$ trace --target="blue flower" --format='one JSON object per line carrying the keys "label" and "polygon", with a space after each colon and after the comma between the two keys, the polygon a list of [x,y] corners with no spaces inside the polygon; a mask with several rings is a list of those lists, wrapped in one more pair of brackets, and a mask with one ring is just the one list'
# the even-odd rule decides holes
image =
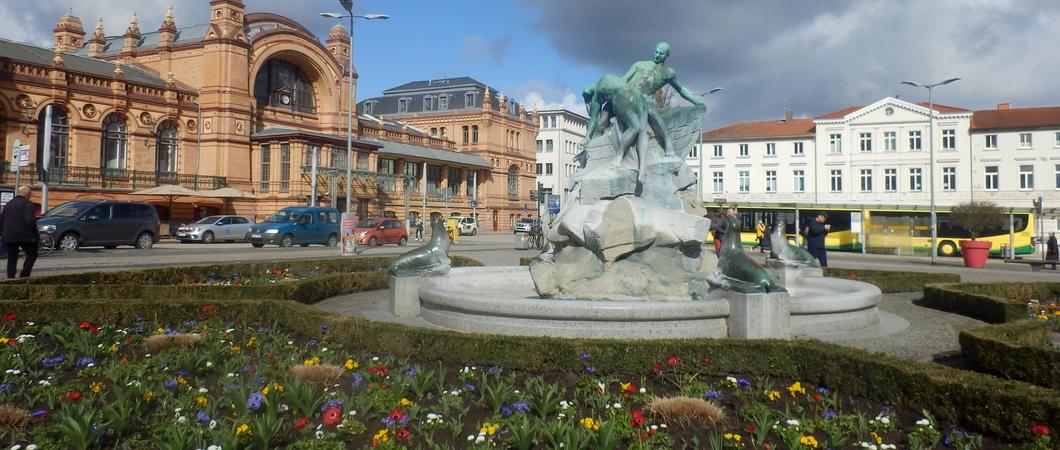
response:
{"label": "blue flower", "polygon": [[336,407],[341,408],[344,402],[340,399],[330,399],[323,404],[320,408],[320,411],[325,411],[332,407]]}
{"label": "blue flower", "polygon": [[7,383],[4,383],[0,384],[0,394],[10,392],[16,388],[18,384],[17,382],[11,382]]}
{"label": "blue flower", "polygon": [[825,420],[833,420],[837,418],[838,416],[837,412],[831,410],[827,410],[820,413],[820,417]]}
{"label": "blue flower", "polygon": [[260,409],[262,403],[265,399],[264,395],[258,392],[254,392],[248,397],[246,405],[247,405],[247,408],[253,411]]}
{"label": "blue flower", "polygon": [[525,413],[530,412],[531,406],[524,400],[518,400],[510,406],[514,411]]}
{"label": "blue flower", "polygon": [[196,416],[196,420],[200,423],[204,424],[209,422],[212,420],[205,411],[201,410],[199,410]]}
{"label": "blue flower", "polygon": [[513,410],[510,407],[506,406],[502,406],[500,409],[500,413],[505,417],[511,416],[513,414]]}
{"label": "blue flower", "polygon": [[95,364],[95,363],[94,359],[90,357],[84,356],[85,357],[78,358],[76,362],[76,366],[80,368],[81,367],[85,367],[91,364]]}
{"label": "blue flower", "polygon": [[827,388],[823,387],[818,387],[815,391],[821,394],[828,394],[829,392],[829,390]]}
{"label": "blue flower", "polygon": [[503,369],[499,366],[491,366],[487,371],[488,374],[493,375],[498,375],[503,372]]}
{"label": "blue flower", "polygon": [[65,356],[57,356],[50,358],[43,358],[40,364],[44,367],[51,367],[65,362]]}
{"label": "blue flower", "polygon": [[580,359],[585,360],[587,360],[591,358],[591,355],[588,353],[582,353],[584,354],[580,355]]}
{"label": "blue flower", "polygon": [[363,382],[364,376],[360,373],[355,373],[353,376],[352,385],[352,389],[356,389],[360,387],[360,386]]}
{"label": "blue flower", "polygon": [[45,409],[38,409],[36,410],[35,410],[30,413],[31,417],[37,418],[42,417],[47,415],[49,411]]}
{"label": "blue flower", "polygon": [[465,390],[472,391],[476,391],[477,387],[475,384],[471,383],[465,383],[464,388]]}
{"label": "blue flower", "polygon": [[308,347],[312,347],[317,345],[318,343],[319,342],[315,339],[309,339],[311,340],[307,341],[305,345]]}
{"label": "blue flower", "polygon": [[741,386],[749,387],[753,385],[746,379],[742,378],[738,378],[737,381],[740,386]]}
{"label": "blue flower", "polygon": [[407,377],[412,377],[416,375],[417,374],[417,370],[415,367],[411,367],[405,371],[404,375]]}
{"label": "blue flower", "polygon": [[169,390],[175,389],[177,385],[177,381],[172,379],[170,379],[164,381],[164,387]]}
{"label": "blue flower", "polygon": [[712,389],[710,389],[705,393],[705,397],[709,399],[719,399],[720,397],[720,392],[716,390]]}
{"label": "blue flower", "polygon": [[585,370],[586,370],[587,373],[592,374],[596,373],[596,370],[594,366],[586,366]]}

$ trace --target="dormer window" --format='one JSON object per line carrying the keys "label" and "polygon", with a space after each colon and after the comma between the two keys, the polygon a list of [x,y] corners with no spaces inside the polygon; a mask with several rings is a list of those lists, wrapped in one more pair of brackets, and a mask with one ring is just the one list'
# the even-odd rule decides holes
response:
{"label": "dormer window", "polygon": [[399,99],[398,109],[398,113],[407,113],[410,101],[410,99],[406,98],[403,98]]}
{"label": "dormer window", "polygon": [[465,108],[471,108],[475,106],[475,96],[476,98],[475,92],[466,92],[464,96],[465,102]]}
{"label": "dormer window", "polygon": [[362,108],[363,109],[362,113],[369,115],[373,114],[374,102],[365,102]]}
{"label": "dormer window", "polygon": [[433,104],[434,106],[434,98],[429,96],[425,96],[423,99],[423,111],[430,111],[434,109]]}
{"label": "dormer window", "polygon": [[448,109],[449,101],[449,96],[447,95],[440,95],[438,98],[438,109],[441,110],[446,110]]}

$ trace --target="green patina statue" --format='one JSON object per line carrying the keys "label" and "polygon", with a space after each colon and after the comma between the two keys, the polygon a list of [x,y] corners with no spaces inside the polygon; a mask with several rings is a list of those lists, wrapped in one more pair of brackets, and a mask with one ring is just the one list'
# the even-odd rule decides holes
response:
{"label": "green patina statue", "polygon": [[438,217],[431,220],[432,237],[430,241],[425,245],[405,253],[396,258],[390,266],[388,271],[391,276],[403,277],[408,276],[423,276],[446,275],[451,267],[451,261],[447,255],[450,244],[449,234],[446,229],[444,220]]}
{"label": "green patina statue", "polygon": [[815,257],[803,248],[791,245],[784,234],[783,229],[785,224],[782,222],[774,226],[770,241],[770,258],[775,259],[787,264],[798,266],[818,267],[820,266]]}
{"label": "green patina statue", "polygon": [[618,165],[634,145],[639,165],[638,181],[644,183],[646,157],[650,129],[666,157],[671,155],[671,143],[666,133],[665,126],[656,107],[654,95],[666,85],[672,86],[678,94],[705,112],[705,104],[693,93],[679,83],[673,70],[664,64],[670,53],[669,43],[662,42],[656,45],[653,60],[635,62],[623,78],[607,73],[596,83],[586,88],[583,94],[590,118],[587,129],[586,143],[605,130],[611,116],[616,118],[622,132],[621,139],[614,164]]}
{"label": "green patina statue", "polygon": [[721,275],[712,280],[726,289],[738,292],[749,293],[773,292],[786,291],[783,287],[778,286],[767,271],[744,252],[740,242],[740,221],[730,216],[728,232],[724,235],[718,257],[718,265],[716,275],[719,271]]}

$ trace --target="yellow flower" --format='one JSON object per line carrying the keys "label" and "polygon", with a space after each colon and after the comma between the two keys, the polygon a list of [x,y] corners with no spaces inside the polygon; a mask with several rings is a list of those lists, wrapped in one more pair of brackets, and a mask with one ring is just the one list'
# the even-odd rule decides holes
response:
{"label": "yellow flower", "polygon": [[400,405],[406,407],[412,404],[412,402],[406,398],[402,398],[400,401]]}
{"label": "yellow flower", "polygon": [[270,390],[268,385],[264,385],[266,386],[261,390],[261,394],[264,395],[268,395]]}
{"label": "yellow flower", "polygon": [[1048,320],[1048,316],[1044,314],[1041,314],[1035,317],[1037,318],[1035,319],[1045,321],[1043,320]]}
{"label": "yellow flower", "polygon": [[871,435],[874,440],[877,444],[881,444],[883,440],[884,439],[875,432],[871,432]]}
{"label": "yellow flower", "polygon": [[389,437],[389,429],[384,428],[379,430],[373,437],[373,441],[382,442],[388,442],[390,438]]}
{"label": "yellow flower", "polygon": [[315,357],[308,358],[304,360],[303,365],[308,366],[318,365],[320,361],[319,357],[313,356]]}
{"label": "yellow flower", "polygon": [[164,328],[163,328],[160,327],[155,330],[155,334],[164,334],[165,332]]}
{"label": "yellow flower", "polygon": [[144,394],[143,399],[148,402],[149,402],[154,398],[154,394],[153,391],[149,390]]}
{"label": "yellow flower", "polygon": [[176,380],[178,384],[183,385],[187,385],[187,380],[182,376],[178,376],[177,380]]}
{"label": "yellow flower", "polygon": [[579,424],[583,426],[588,430],[599,430],[600,422],[593,419],[594,418],[587,417],[579,420]]}
{"label": "yellow flower", "polygon": [[818,448],[818,443],[815,437],[811,435],[805,435],[800,438],[800,444],[814,448]]}
{"label": "yellow flower", "polygon": [[10,339],[6,337],[0,337],[0,345],[5,345],[9,343],[10,341]]}
{"label": "yellow flower", "polygon": [[208,401],[209,400],[205,397],[203,396],[199,396],[195,398],[195,402],[197,406],[203,406],[207,405]]}
{"label": "yellow flower", "polygon": [[632,385],[629,383],[620,383],[620,389],[623,393],[624,392]]}
{"label": "yellow flower", "polygon": [[796,396],[796,394],[805,394],[806,392],[805,388],[802,387],[800,381],[796,381],[787,388],[791,396]]}
{"label": "yellow flower", "polygon": [[241,350],[240,346],[234,345],[230,347],[230,352],[234,354],[236,353],[240,353],[241,351]]}
{"label": "yellow flower", "polygon": [[113,353],[117,351],[118,349],[118,344],[116,343],[112,344],[108,347],[108,352]]}
{"label": "yellow flower", "polygon": [[1054,310],[1054,315],[1059,316],[1060,316],[1060,309],[1059,309],[1055,311]]}
{"label": "yellow flower", "polygon": [[95,381],[95,382],[90,383],[89,388],[90,391],[94,393],[99,393],[101,392],[103,388],[103,384],[99,381]]}
{"label": "yellow flower", "polygon": [[252,348],[255,343],[256,337],[252,337],[246,342],[245,346],[248,348]]}
{"label": "yellow flower", "polygon": [[249,434],[247,435],[251,434],[250,427],[245,423],[238,426],[235,431],[235,435],[238,436],[244,433]]}
{"label": "yellow flower", "polygon": [[352,359],[347,359],[345,363],[345,367],[349,370],[351,370],[359,368],[359,366],[358,362],[357,362]]}
{"label": "yellow flower", "polygon": [[765,393],[767,397],[770,401],[773,401],[779,399],[781,395],[780,395],[779,391],[775,390],[771,390],[773,391],[766,391]]}
{"label": "yellow flower", "polygon": [[273,389],[278,392],[280,393],[284,392],[284,387],[282,384],[278,383],[274,383],[273,385]]}
{"label": "yellow flower", "polygon": [[498,424],[493,424],[488,422],[484,422],[479,430],[479,434],[485,434],[491,436],[495,434],[498,428]]}

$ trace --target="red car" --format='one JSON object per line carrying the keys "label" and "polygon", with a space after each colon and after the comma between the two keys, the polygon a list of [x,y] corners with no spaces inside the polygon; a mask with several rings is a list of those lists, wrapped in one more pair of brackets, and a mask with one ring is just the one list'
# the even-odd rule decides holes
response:
{"label": "red car", "polygon": [[402,246],[406,246],[408,239],[408,234],[406,229],[401,221],[393,218],[371,218],[363,221],[355,226],[355,238],[358,244],[373,247],[383,244],[393,243]]}

